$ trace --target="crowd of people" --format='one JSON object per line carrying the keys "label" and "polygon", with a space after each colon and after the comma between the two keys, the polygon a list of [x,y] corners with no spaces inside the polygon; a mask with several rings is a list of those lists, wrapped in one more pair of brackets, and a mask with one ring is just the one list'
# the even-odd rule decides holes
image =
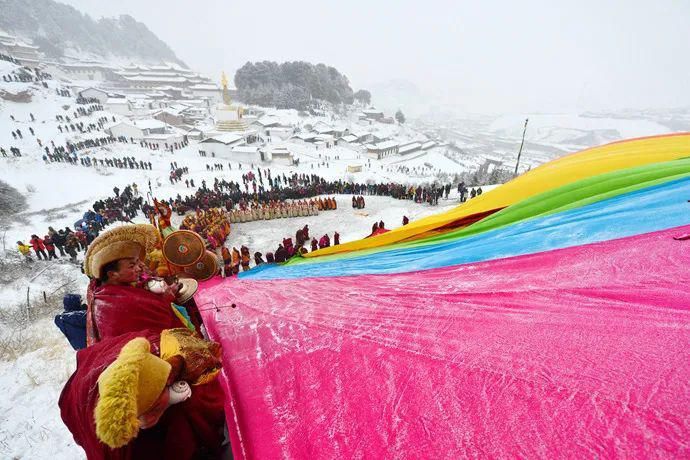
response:
{"label": "crowd of people", "polygon": [[482,195],[483,191],[481,187],[474,188],[468,189],[464,182],[460,182],[457,187],[457,191],[460,196],[460,202],[466,202],[468,198],[472,199],[478,196]]}
{"label": "crowd of people", "polygon": [[[371,233],[368,237],[374,236],[385,233],[389,232],[390,230],[385,228],[385,224],[382,220],[378,222],[375,222],[372,226],[372,231]],[[405,216],[404,216],[403,220],[407,217]]]}
{"label": "crowd of people", "polygon": [[[189,173],[188,167],[179,167],[177,162],[171,162],[170,167],[169,179],[170,183],[174,185],[182,180],[182,176]],[[188,188],[189,186],[189,180],[185,180]]]}
{"label": "crowd of people", "polygon": [[213,249],[223,247],[231,228],[224,210],[220,208],[212,208],[205,211],[198,208],[195,213],[187,215],[183,220],[179,227],[182,230],[190,230],[195,232],[202,236],[207,242],[208,248]]}
{"label": "crowd of people", "polygon": [[[283,263],[293,257],[302,255],[306,253],[331,246],[331,240],[328,234],[324,234],[319,240],[310,235],[309,225],[306,225],[295,232],[295,238],[294,243],[292,237],[285,237],[274,252],[268,252],[266,255],[266,263]],[[334,246],[340,244],[340,236],[338,232],[334,232],[333,242]]]}
{"label": "crowd of people", "polygon": [[[33,71],[26,67],[23,67],[23,70],[18,72],[13,72],[2,76],[3,81],[8,82],[21,82],[25,83],[36,82],[43,82],[52,78],[51,74],[44,72],[37,68],[33,69]],[[0,59],[9,62],[19,65],[22,65],[14,57],[0,53]]]}
{"label": "crowd of people", "polygon": [[135,183],[125,187],[121,194],[118,188],[114,188],[115,196],[95,201],[90,209],[84,213],[83,217],[76,222],[73,230],[68,226],[63,229],[56,230],[50,225],[43,238],[33,233],[27,243],[21,240],[17,240],[17,249],[27,262],[34,262],[33,255],[39,260],[46,261],[68,257],[70,261],[77,263],[77,253],[86,251],[91,243],[105,227],[117,221],[130,222],[144,206],[143,199],[139,194]]}
{"label": "crowd of people", "polygon": [[[341,181],[328,181],[314,174],[293,174],[289,176],[284,173],[273,175],[270,169],[258,169],[258,173],[249,172],[242,175],[242,182],[229,181],[224,178],[215,178],[213,185],[210,189],[204,179],[194,194],[185,196],[179,195],[168,200],[173,209],[182,214],[191,209],[201,208],[224,207],[228,210],[234,209],[237,204],[240,209],[251,208],[253,202],[259,207],[270,207],[272,203],[283,203],[289,200],[306,200],[322,195],[351,194],[360,196],[354,198],[353,207],[365,205],[364,196],[388,196],[398,199],[412,200],[418,203],[438,204],[438,199],[444,196],[448,197],[451,188],[450,184],[440,187],[434,186],[411,186],[393,183],[381,184],[360,184]],[[184,181],[188,188],[196,188],[192,178]],[[330,208],[322,205],[321,210]],[[261,219],[257,217],[250,220]]]}
{"label": "crowd of people", "polygon": [[[194,194],[184,197],[180,195],[164,203],[180,216],[191,210],[203,213],[216,209],[224,209],[223,217],[230,223],[239,223],[280,218],[312,216],[324,211],[338,209],[335,197],[312,197],[326,192],[339,193],[353,193],[352,205],[355,210],[365,208],[365,195],[391,196],[400,199],[410,199],[420,202],[431,199],[434,204],[442,196],[448,196],[450,185],[436,188],[417,187],[391,183],[385,184],[358,184],[339,181],[327,181],[317,175],[297,174],[287,175],[283,173],[275,175],[268,169],[259,169],[256,174],[251,171],[242,176],[242,183],[215,178],[213,188],[208,188],[204,180]],[[68,228],[56,232],[51,229],[43,238],[33,235],[27,244],[22,241],[17,241],[18,249],[27,259],[49,260],[67,256],[76,261],[76,253],[85,249],[103,227],[114,221],[129,221],[141,211],[150,218],[155,212],[155,208],[144,202],[135,184],[126,186],[122,193],[115,187],[115,196],[94,203],[93,211],[89,210],[74,231]],[[292,243],[290,238],[286,238],[273,253],[266,254],[266,258],[279,262],[301,252],[331,246],[331,239],[328,235],[304,240],[296,235],[297,244]],[[79,161],[84,166],[104,165],[111,167],[135,169],[151,169],[153,164],[131,157],[97,159],[83,156]],[[201,232],[205,238],[217,241],[214,246],[221,246],[227,235],[227,231],[218,231],[220,225],[207,226],[194,221],[198,212],[185,219],[182,227]],[[462,201],[482,194],[481,187],[469,189],[461,182],[457,187]],[[186,167],[180,168],[176,162],[171,162],[170,180],[172,184],[182,180],[182,175],[189,171]],[[47,161],[65,161],[76,164],[77,157],[59,151]],[[387,231],[381,221],[373,226],[371,236]],[[335,233],[332,244],[339,244],[339,236]],[[193,181],[187,179],[185,183],[194,187]],[[403,217],[403,226],[410,220]],[[266,182],[271,188],[262,188]],[[255,261],[262,260],[261,254]],[[259,188],[253,189],[258,182]],[[248,191],[251,183],[252,192]]]}

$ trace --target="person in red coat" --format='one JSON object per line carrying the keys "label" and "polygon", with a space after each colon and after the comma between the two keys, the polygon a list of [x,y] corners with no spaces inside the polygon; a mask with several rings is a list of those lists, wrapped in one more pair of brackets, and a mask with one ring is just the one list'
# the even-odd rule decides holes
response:
{"label": "person in red coat", "polygon": [[79,229],[75,233],[76,238],[79,244],[79,250],[85,250],[87,247],[87,238],[86,234],[83,230]]}
{"label": "person in red coat", "polygon": [[45,251],[45,246],[43,240],[38,237],[36,234],[31,235],[31,239],[30,242],[39,260],[46,260],[48,259],[47,255]]}
{"label": "person in red coat", "polygon": [[48,253],[48,260],[54,259],[58,258],[55,252],[55,246],[52,239],[50,235],[45,235],[43,241],[45,248]]}

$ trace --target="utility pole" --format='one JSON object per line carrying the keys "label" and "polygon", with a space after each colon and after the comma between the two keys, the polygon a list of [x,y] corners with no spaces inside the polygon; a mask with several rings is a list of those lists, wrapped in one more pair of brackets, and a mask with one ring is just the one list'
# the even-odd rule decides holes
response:
{"label": "utility pole", "polygon": [[515,169],[514,176],[517,176],[518,172],[518,170],[521,154],[524,144],[525,135],[528,122],[528,118],[526,118],[523,131],[522,140],[518,154],[517,161]]}

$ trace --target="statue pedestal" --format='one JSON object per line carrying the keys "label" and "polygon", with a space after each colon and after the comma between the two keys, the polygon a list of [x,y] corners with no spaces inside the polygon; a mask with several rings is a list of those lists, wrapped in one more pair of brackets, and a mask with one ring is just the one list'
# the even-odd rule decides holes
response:
{"label": "statue pedestal", "polygon": [[248,126],[246,122],[239,117],[239,109],[230,105],[221,104],[216,107],[215,113],[216,125],[216,130],[226,132],[243,132],[247,130]]}

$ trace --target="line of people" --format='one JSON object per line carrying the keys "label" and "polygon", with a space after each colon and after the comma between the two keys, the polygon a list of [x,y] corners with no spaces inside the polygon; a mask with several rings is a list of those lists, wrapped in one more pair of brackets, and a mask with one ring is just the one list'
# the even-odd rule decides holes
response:
{"label": "line of people", "polygon": [[464,182],[460,182],[457,187],[457,191],[460,196],[460,202],[466,202],[468,198],[472,199],[478,196],[482,195],[483,191],[481,187],[474,188],[468,189]]}
{"label": "line of people", "polygon": [[59,258],[55,251],[57,247],[61,258],[68,254],[71,261],[76,262],[78,252],[85,250],[88,245],[88,239],[92,240],[98,235],[88,234],[81,229],[76,232],[72,231],[69,227],[56,231],[50,226],[48,232],[42,239],[36,234],[32,234],[28,244],[24,244],[21,240],[17,241],[18,250],[27,262],[34,262],[31,253],[32,248],[38,260],[44,260],[46,261]]}
{"label": "line of people", "polygon": [[47,234],[42,238],[33,233],[27,244],[21,240],[17,240],[17,249],[27,262],[33,262],[32,252],[37,259],[47,261],[67,256],[73,262],[77,263],[77,254],[86,250],[91,243],[105,227],[117,221],[128,222],[137,215],[143,204],[143,197],[139,196],[136,184],[125,186],[123,193],[115,186],[115,196],[94,202],[91,209],[85,212],[82,218],[75,222],[74,231],[69,227],[58,230],[49,225]]}

